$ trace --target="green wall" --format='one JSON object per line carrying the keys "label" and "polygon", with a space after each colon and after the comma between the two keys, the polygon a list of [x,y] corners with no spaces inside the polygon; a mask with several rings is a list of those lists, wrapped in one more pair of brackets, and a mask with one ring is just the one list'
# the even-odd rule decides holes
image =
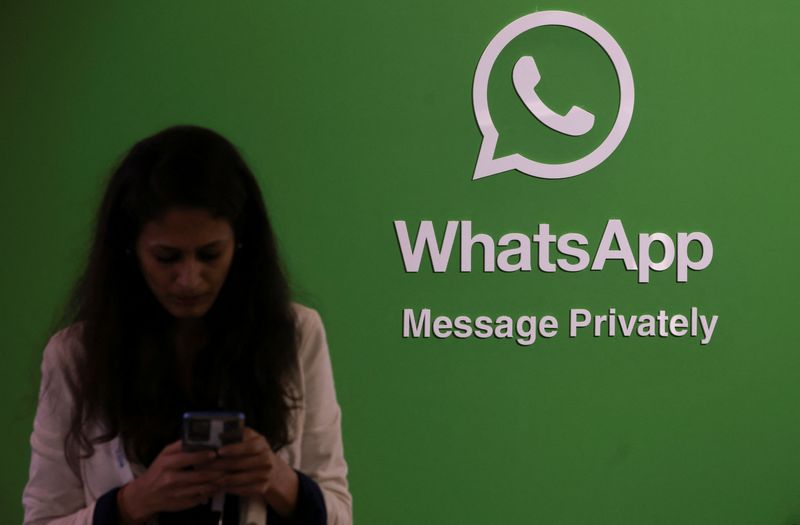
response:
{"label": "green wall", "polygon": [[[5,364],[1,369],[4,466],[0,475],[0,507],[9,522],[20,522],[41,351],[82,260],[101,186],[112,164],[138,139],[176,122],[214,127],[239,146],[262,184],[298,300],[319,309],[328,330],[358,523],[756,524],[800,522],[800,419],[797,415],[800,365],[794,334],[798,289],[796,217],[800,70],[796,24],[800,7],[794,2],[637,2],[633,1],[461,2],[96,2],[5,2],[0,11],[0,137],[3,267],[1,312]],[[562,9],[586,15],[606,28],[623,48],[633,71],[637,100],[630,128],[615,154],[591,172],[558,182],[512,172],[471,181],[481,138],[473,115],[471,94],[474,69],[489,40],[509,21],[542,9]],[[507,232],[531,233],[547,222],[555,233],[581,232],[596,246],[608,219],[620,218],[633,241],[638,232],[705,232],[715,243],[712,265],[677,284],[673,268],[642,284],[616,260],[597,272],[459,272],[455,255],[447,272],[405,273],[392,221],[432,220],[440,233],[448,220],[472,220],[473,231],[499,236]],[[693,306],[720,319],[708,346],[688,337],[567,337],[563,326],[558,336],[526,347],[504,339],[403,339],[402,309],[432,308],[434,315],[553,315],[565,322],[569,308],[629,313],[686,312]],[[617,98],[607,58],[577,33],[550,29],[523,37],[507,53],[534,53],[543,73],[539,94],[561,113],[580,100],[594,105],[600,127]],[[490,84],[490,102],[503,132],[500,149],[556,161],[592,148],[592,137],[573,143],[541,131],[510,89],[503,54]]]}

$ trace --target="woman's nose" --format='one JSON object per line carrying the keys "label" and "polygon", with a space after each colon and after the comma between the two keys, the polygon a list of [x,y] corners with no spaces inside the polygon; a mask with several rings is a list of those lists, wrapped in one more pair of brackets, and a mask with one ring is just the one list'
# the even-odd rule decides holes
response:
{"label": "woman's nose", "polygon": [[201,264],[192,257],[188,257],[179,265],[176,283],[180,288],[180,289],[189,291],[197,288],[201,281]]}

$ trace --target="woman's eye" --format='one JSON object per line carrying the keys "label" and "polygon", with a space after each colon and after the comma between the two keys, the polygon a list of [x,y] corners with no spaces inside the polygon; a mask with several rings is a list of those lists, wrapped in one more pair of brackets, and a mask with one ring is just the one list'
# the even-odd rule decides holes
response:
{"label": "woman's eye", "polygon": [[164,264],[168,264],[173,263],[178,261],[179,257],[179,256],[175,255],[171,255],[169,256],[155,256],[156,260],[160,263]]}
{"label": "woman's eye", "polygon": [[[156,255],[154,256],[157,261],[162,264],[169,264],[177,262],[181,259],[181,254],[171,254],[169,255]],[[215,260],[222,254],[217,251],[215,252],[197,252],[197,259],[204,262],[210,262]]]}

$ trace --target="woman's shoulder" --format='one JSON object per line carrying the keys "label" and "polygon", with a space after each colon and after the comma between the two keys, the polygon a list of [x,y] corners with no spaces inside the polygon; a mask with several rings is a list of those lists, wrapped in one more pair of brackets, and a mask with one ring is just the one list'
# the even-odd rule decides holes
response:
{"label": "woman's shoulder", "polygon": [[49,339],[44,349],[41,362],[40,400],[46,399],[52,411],[48,417],[55,418],[63,424],[68,424],[69,409],[63,404],[72,402],[73,387],[78,377],[78,361],[81,357],[83,350],[81,339],[83,331],[81,325],[73,324],[54,333]]}
{"label": "woman's shoulder", "polygon": [[58,330],[50,337],[50,342],[63,345],[66,344],[72,344],[79,343],[83,334],[84,322],[76,322]]}
{"label": "woman's shoulder", "polygon": [[326,333],[319,313],[315,309],[296,303],[290,303],[294,313],[298,338],[298,352],[302,366],[309,366],[315,365],[321,360],[328,361],[328,349]]}
{"label": "woman's shoulder", "polygon": [[42,365],[43,370],[48,369],[57,369],[72,368],[83,348],[82,342],[83,328],[83,323],[75,323],[59,330],[50,337],[43,352]]}
{"label": "woman's shoulder", "polygon": [[321,343],[325,343],[326,339],[325,331],[321,317],[317,310],[298,303],[292,302],[291,307],[293,311],[301,353],[308,350],[308,347],[318,347]]}
{"label": "woman's shoulder", "polygon": [[322,324],[321,318],[317,310],[296,302],[290,303],[296,322],[297,327],[301,330],[308,329],[313,326]]}

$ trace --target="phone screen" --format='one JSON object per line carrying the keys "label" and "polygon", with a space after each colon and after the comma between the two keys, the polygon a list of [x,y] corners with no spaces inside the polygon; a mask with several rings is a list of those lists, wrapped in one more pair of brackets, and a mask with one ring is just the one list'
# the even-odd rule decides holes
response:
{"label": "phone screen", "polygon": [[229,411],[203,411],[201,412],[187,412],[183,414],[182,441],[184,450],[188,451],[205,450],[214,450],[226,444],[242,441],[245,419],[244,413]]}

